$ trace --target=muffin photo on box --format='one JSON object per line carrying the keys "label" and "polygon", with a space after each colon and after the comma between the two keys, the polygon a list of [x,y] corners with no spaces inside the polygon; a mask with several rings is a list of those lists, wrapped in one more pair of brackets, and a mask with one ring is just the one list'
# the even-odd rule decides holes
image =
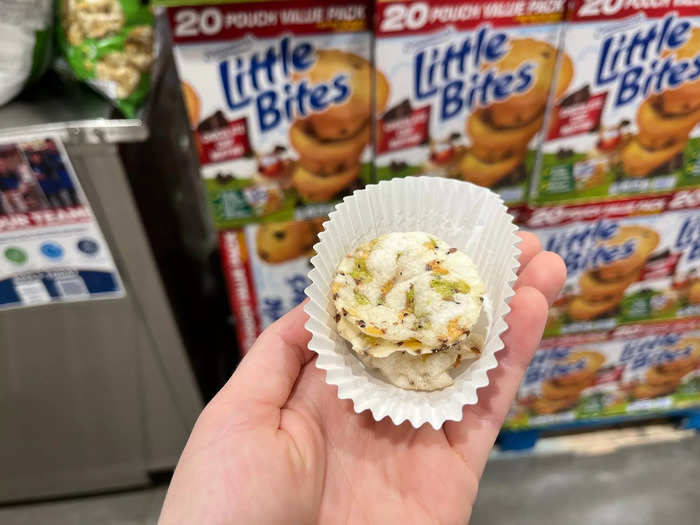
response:
{"label": "muffin photo on box", "polygon": [[529,61],[537,64],[533,86],[522,94],[515,95],[502,102],[496,102],[473,113],[468,117],[466,131],[471,143],[470,149],[465,152],[454,168],[454,174],[467,181],[491,188],[508,176],[517,177],[517,172],[526,173],[525,160],[531,141],[542,128],[546,106],[552,84],[553,97],[558,98],[569,87],[574,67],[568,55],[563,52],[559,57],[559,65],[556,69],[558,53],[556,48],[547,42],[528,38],[511,40],[509,52],[493,65],[496,71],[516,71],[521,64]]}
{"label": "muffin photo on box", "polygon": [[307,78],[312,85],[322,82],[331,82],[341,74],[349,76],[350,95],[346,101],[294,122],[289,130],[289,140],[299,157],[292,178],[292,185],[305,201],[314,202],[331,200],[357,180],[362,168],[362,157],[370,141],[370,114],[372,106],[371,76],[375,74],[374,104],[378,111],[382,111],[387,100],[388,86],[383,74],[374,72],[369,60],[355,54],[335,49],[325,49],[318,52],[315,65],[299,78]]}
{"label": "muffin photo on box", "polygon": [[697,392],[697,384],[700,379],[697,374],[697,369],[700,364],[700,340],[696,331],[684,335],[671,333],[662,336],[648,337],[644,345],[628,344],[623,351],[622,359],[626,364],[622,387],[628,394],[631,403],[671,395],[680,389],[682,384],[688,385]]}

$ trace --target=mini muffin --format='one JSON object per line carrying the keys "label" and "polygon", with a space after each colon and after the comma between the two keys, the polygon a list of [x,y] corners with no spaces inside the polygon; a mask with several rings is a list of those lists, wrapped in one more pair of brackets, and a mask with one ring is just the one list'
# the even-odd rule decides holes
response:
{"label": "mini muffin", "polygon": [[620,157],[624,172],[631,177],[645,177],[672,159],[677,155],[684,150],[687,144],[687,140],[682,141],[661,149],[653,150],[646,149],[641,144],[636,137],[628,142],[622,150]]}
{"label": "mini muffin", "polygon": [[575,364],[579,366],[565,374],[557,376],[552,382],[557,386],[564,387],[578,386],[592,381],[596,373],[602,366],[605,360],[605,356],[593,350],[580,351],[574,352],[560,362],[564,365],[570,365]]}
{"label": "mini muffin", "polygon": [[[536,118],[545,108],[546,102],[550,92],[550,86],[553,80],[557,57],[557,50],[549,43],[530,38],[510,40],[510,50],[493,66],[498,71],[504,73],[512,73],[524,64],[529,63],[533,65],[532,73],[534,77],[532,84],[525,92],[511,96],[502,102],[493,103],[490,109],[492,122],[499,127],[517,127],[522,126]],[[559,98],[567,89],[573,75],[573,66],[570,57],[563,53],[555,81],[554,97]]]}
{"label": "mini muffin", "polygon": [[256,233],[256,245],[258,256],[267,263],[281,263],[300,256],[313,245],[315,238],[308,224],[304,221],[286,221],[282,222],[261,224]]}
{"label": "mini muffin", "polygon": [[366,365],[378,369],[389,382],[403,388],[422,390],[435,390],[453,383],[447,371],[465,357],[471,358],[479,353],[482,339],[471,331],[481,312],[485,289],[474,264],[467,255],[434,236],[421,232],[404,232],[383,235],[359,246],[341,261],[331,288],[339,334],[347,340]]}
{"label": "mini muffin", "polygon": [[324,140],[343,140],[355,135],[370,118],[372,94],[372,78],[374,72],[376,112],[380,113],[384,109],[388,96],[388,83],[383,74],[377,71],[375,73],[369,61],[355,54],[335,49],[325,49],[317,52],[317,62],[307,74],[312,85],[323,83],[331,83],[340,75],[346,75],[351,94],[347,100],[339,104],[332,104],[324,111],[312,114],[309,119],[317,136]]}
{"label": "mini muffin", "polygon": [[682,339],[672,348],[667,351],[671,358],[657,366],[658,371],[664,374],[677,374],[684,375],[696,367],[700,362],[700,338],[687,337]]}
{"label": "mini muffin", "polygon": [[677,389],[680,384],[680,379],[678,381],[657,386],[653,386],[645,383],[641,383],[634,388],[632,392],[633,397],[637,399],[649,399],[666,395],[673,393]]}
{"label": "mini muffin", "polygon": [[533,405],[533,409],[537,414],[544,415],[554,414],[560,412],[573,408],[578,401],[579,395],[577,394],[569,398],[565,398],[557,400],[556,401],[543,398],[537,398]]}
{"label": "mini muffin", "polygon": [[612,250],[616,248],[623,250],[628,244],[632,243],[632,250],[630,254],[606,264],[598,266],[597,273],[600,279],[606,281],[611,281],[624,279],[632,273],[641,269],[647,259],[656,248],[659,242],[659,234],[653,229],[640,225],[628,225],[620,227],[616,235],[598,244]]}
{"label": "mini muffin", "polygon": [[622,300],[624,292],[617,296],[612,296],[600,301],[589,301],[580,296],[573,298],[567,306],[568,313],[572,320],[577,321],[589,321],[600,317],[608,313],[619,305]]}
{"label": "mini muffin", "polygon": [[[695,80],[690,82],[685,82],[675,89],[668,89],[661,95],[662,101],[662,107],[665,113],[676,115],[685,114],[700,107],[700,80],[695,76]],[[695,27],[690,30],[690,35],[686,42],[676,49],[665,51],[662,56],[674,55],[675,61],[688,60],[693,61],[700,51],[700,28]]]}
{"label": "mini muffin", "polygon": [[585,300],[594,302],[597,301],[604,301],[613,297],[620,297],[630,285],[638,280],[641,275],[641,269],[635,269],[630,271],[627,275],[617,280],[607,281],[600,278],[595,270],[590,270],[584,273],[579,280],[580,294]]}
{"label": "mini muffin", "polygon": [[290,127],[289,134],[290,142],[299,155],[299,163],[308,171],[321,175],[328,175],[347,170],[359,164],[361,156],[370,139],[370,126],[368,122],[364,124],[355,135],[336,141],[326,141],[318,138],[314,133],[313,128],[308,120],[298,120]]}
{"label": "mini muffin", "polygon": [[691,304],[700,304],[700,280],[695,280],[690,286],[688,292],[688,302]]}
{"label": "mini muffin", "polygon": [[676,115],[664,114],[660,108],[659,97],[650,97],[639,106],[636,118],[639,132],[636,138],[643,148],[653,151],[670,148],[675,144],[686,142],[689,134],[700,120],[700,108],[686,114]]}
{"label": "mini muffin", "polygon": [[488,163],[494,163],[515,156],[520,152],[526,150],[530,141],[541,128],[543,121],[543,115],[537,117],[524,126],[513,128],[495,128],[489,120],[488,110],[477,110],[467,119],[467,133],[471,141],[471,152],[479,159]]}
{"label": "mini muffin", "polygon": [[465,181],[489,188],[493,186],[515,170],[524,160],[526,150],[521,150],[511,157],[494,162],[485,162],[480,159],[471,151],[466,152],[460,159],[455,167],[455,175]]}
{"label": "mini muffin", "polygon": [[294,170],[292,176],[292,185],[303,198],[311,202],[319,202],[331,200],[343,190],[349,186],[358,178],[360,170],[360,166],[356,165],[344,170],[326,176],[315,173],[305,169],[303,165],[299,164]]}

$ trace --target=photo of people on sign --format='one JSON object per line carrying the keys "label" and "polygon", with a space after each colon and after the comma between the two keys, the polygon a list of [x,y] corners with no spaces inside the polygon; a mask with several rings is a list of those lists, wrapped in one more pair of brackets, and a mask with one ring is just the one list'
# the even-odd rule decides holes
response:
{"label": "photo of people on sign", "polygon": [[0,142],[0,310],[41,305],[56,302],[113,298],[122,297],[125,293],[112,255],[59,137],[40,136],[35,139],[26,138],[20,141]]}
{"label": "photo of people on sign", "polygon": [[54,140],[50,139],[41,139],[34,142],[0,145],[0,216],[37,211],[74,207],[81,204],[79,195],[71,179],[68,169],[62,159],[61,154]]}

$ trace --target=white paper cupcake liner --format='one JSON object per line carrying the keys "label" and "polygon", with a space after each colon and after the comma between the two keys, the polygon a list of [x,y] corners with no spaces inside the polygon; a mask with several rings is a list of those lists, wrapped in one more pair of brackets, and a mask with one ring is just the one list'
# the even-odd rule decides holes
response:
{"label": "white paper cupcake liner", "polygon": [[[313,335],[308,347],[319,355],[315,365],[326,372],[326,383],[338,386],[338,398],[352,400],[357,413],[369,409],[377,422],[388,415],[396,426],[407,420],[416,428],[426,423],[438,430],[446,420],[462,420],[462,406],[478,402],[477,390],[489,384],[487,372],[497,366],[496,352],[504,347],[500,337],[507,327],[503,317],[510,311],[508,303],[514,292],[512,287],[516,279],[519,254],[517,228],[499,196],[489,190],[461,181],[422,176],[388,180],[359,190],[344,199],[330,215],[315,247],[316,254],[311,260],[313,268],[308,275],[312,283],[305,291],[310,300],[304,308],[310,317],[305,326]],[[383,380],[376,371],[366,369],[347,343],[335,330],[335,307],[330,296],[330,287],[340,260],[358,245],[385,233],[422,231],[433,234],[467,253],[475,263],[486,288],[484,310],[475,331],[485,336],[484,346],[479,358],[454,369],[455,384],[442,390],[429,392],[403,390]]]}

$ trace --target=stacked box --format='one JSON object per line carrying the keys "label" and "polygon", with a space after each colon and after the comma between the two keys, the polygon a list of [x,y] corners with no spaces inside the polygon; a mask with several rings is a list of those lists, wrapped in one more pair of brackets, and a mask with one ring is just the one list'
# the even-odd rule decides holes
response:
{"label": "stacked box", "polygon": [[379,0],[376,5],[375,63],[378,74],[377,89],[378,94],[385,78],[388,83],[387,110],[376,109],[375,177],[382,179],[423,173],[458,178],[494,189],[511,205],[522,205],[527,198],[528,178],[533,168],[550,89],[558,96],[567,89],[571,80],[571,60],[566,56],[559,58],[563,66],[555,73],[564,1],[514,1],[497,2],[482,0],[471,2],[440,0],[421,2]]}
{"label": "stacked box", "polygon": [[299,214],[296,220],[248,225],[241,229],[225,231],[220,234],[220,245],[224,272],[228,287],[230,301],[235,315],[237,335],[241,352],[247,352],[263,329],[305,299],[304,289],[310,284],[307,274],[311,268],[309,260],[313,253],[313,248],[326,217],[313,216],[302,220]]}
{"label": "stacked box", "polygon": [[562,41],[562,51],[573,60],[573,78],[566,92],[552,100],[547,139],[542,146],[532,183],[531,203],[537,206],[568,202],[598,201],[629,196],[668,192],[678,188],[697,186],[700,182],[700,130],[696,126],[700,119],[700,19],[696,6],[680,1],[606,3],[593,0],[573,0]]}
{"label": "stacked box", "polygon": [[248,350],[262,329],[303,300],[309,267],[308,260],[321,221],[339,198],[371,181],[371,109],[382,109],[381,101],[374,101],[372,87],[375,80],[371,64],[370,3],[360,0],[331,0],[315,6],[299,0],[224,3],[193,0],[166,2],[174,44],[174,54],[182,85],[182,90],[214,223],[220,232],[218,240],[241,352]]}
{"label": "stacked box", "polygon": [[564,257],[570,275],[551,312],[545,336],[553,338],[582,333],[591,338],[640,323],[700,317],[699,241],[700,171],[695,142],[700,140],[700,48],[700,19],[693,8],[659,2],[646,9],[619,2],[609,5],[593,0],[568,2],[568,21],[564,23],[564,0],[452,1],[448,0],[353,2],[334,0],[313,8],[298,0],[171,7],[168,11],[185,99],[215,222],[221,230],[221,249],[242,348],[247,349],[261,329],[302,300],[310,253],[321,220],[341,196],[371,181],[423,173],[459,178],[492,188],[502,196],[519,222],[539,235],[544,247]]}
{"label": "stacked box", "polygon": [[677,1],[638,3],[573,0],[569,6],[560,50],[573,61],[573,78],[566,92],[551,97],[545,126],[546,135],[537,157],[524,224],[539,236],[544,248],[561,254],[569,272],[562,292],[551,309],[543,341],[523,383],[507,424],[511,428],[535,427],[594,418],[670,410],[700,404],[699,387],[700,267],[700,193],[696,188],[700,183],[700,132],[696,125],[700,120],[700,19],[696,7]]}
{"label": "stacked box", "polygon": [[220,228],[230,228],[257,220],[292,220],[294,207],[315,203],[332,202],[370,180],[370,115],[372,100],[371,36],[368,29],[369,11],[367,1],[328,0],[321,6],[312,6],[300,0],[169,7],[168,12],[174,43],[174,53],[209,201],[216,225]]}
{"label": "stacked box", "polygon": [[505,425],[509,429],[543,426],[602,418],[644,414],[684,408],[700,404],[700,320],[694,320],[626,326],[612,331],[547,339],[536,354],[527,371]]}
{"label": "stacked box", "polygon": [[567,279],[561,294],[551,309],[545,336],[611,329],[618,325],[653,320],[687,318],[700,315],[700,214],[697,201],[698,190],[681,192],[660,197],[648,197],[630,200],[535,209],[525,222],[527,227],[538,236],[544,249],[557,253],[563,258],[567,268]]}

